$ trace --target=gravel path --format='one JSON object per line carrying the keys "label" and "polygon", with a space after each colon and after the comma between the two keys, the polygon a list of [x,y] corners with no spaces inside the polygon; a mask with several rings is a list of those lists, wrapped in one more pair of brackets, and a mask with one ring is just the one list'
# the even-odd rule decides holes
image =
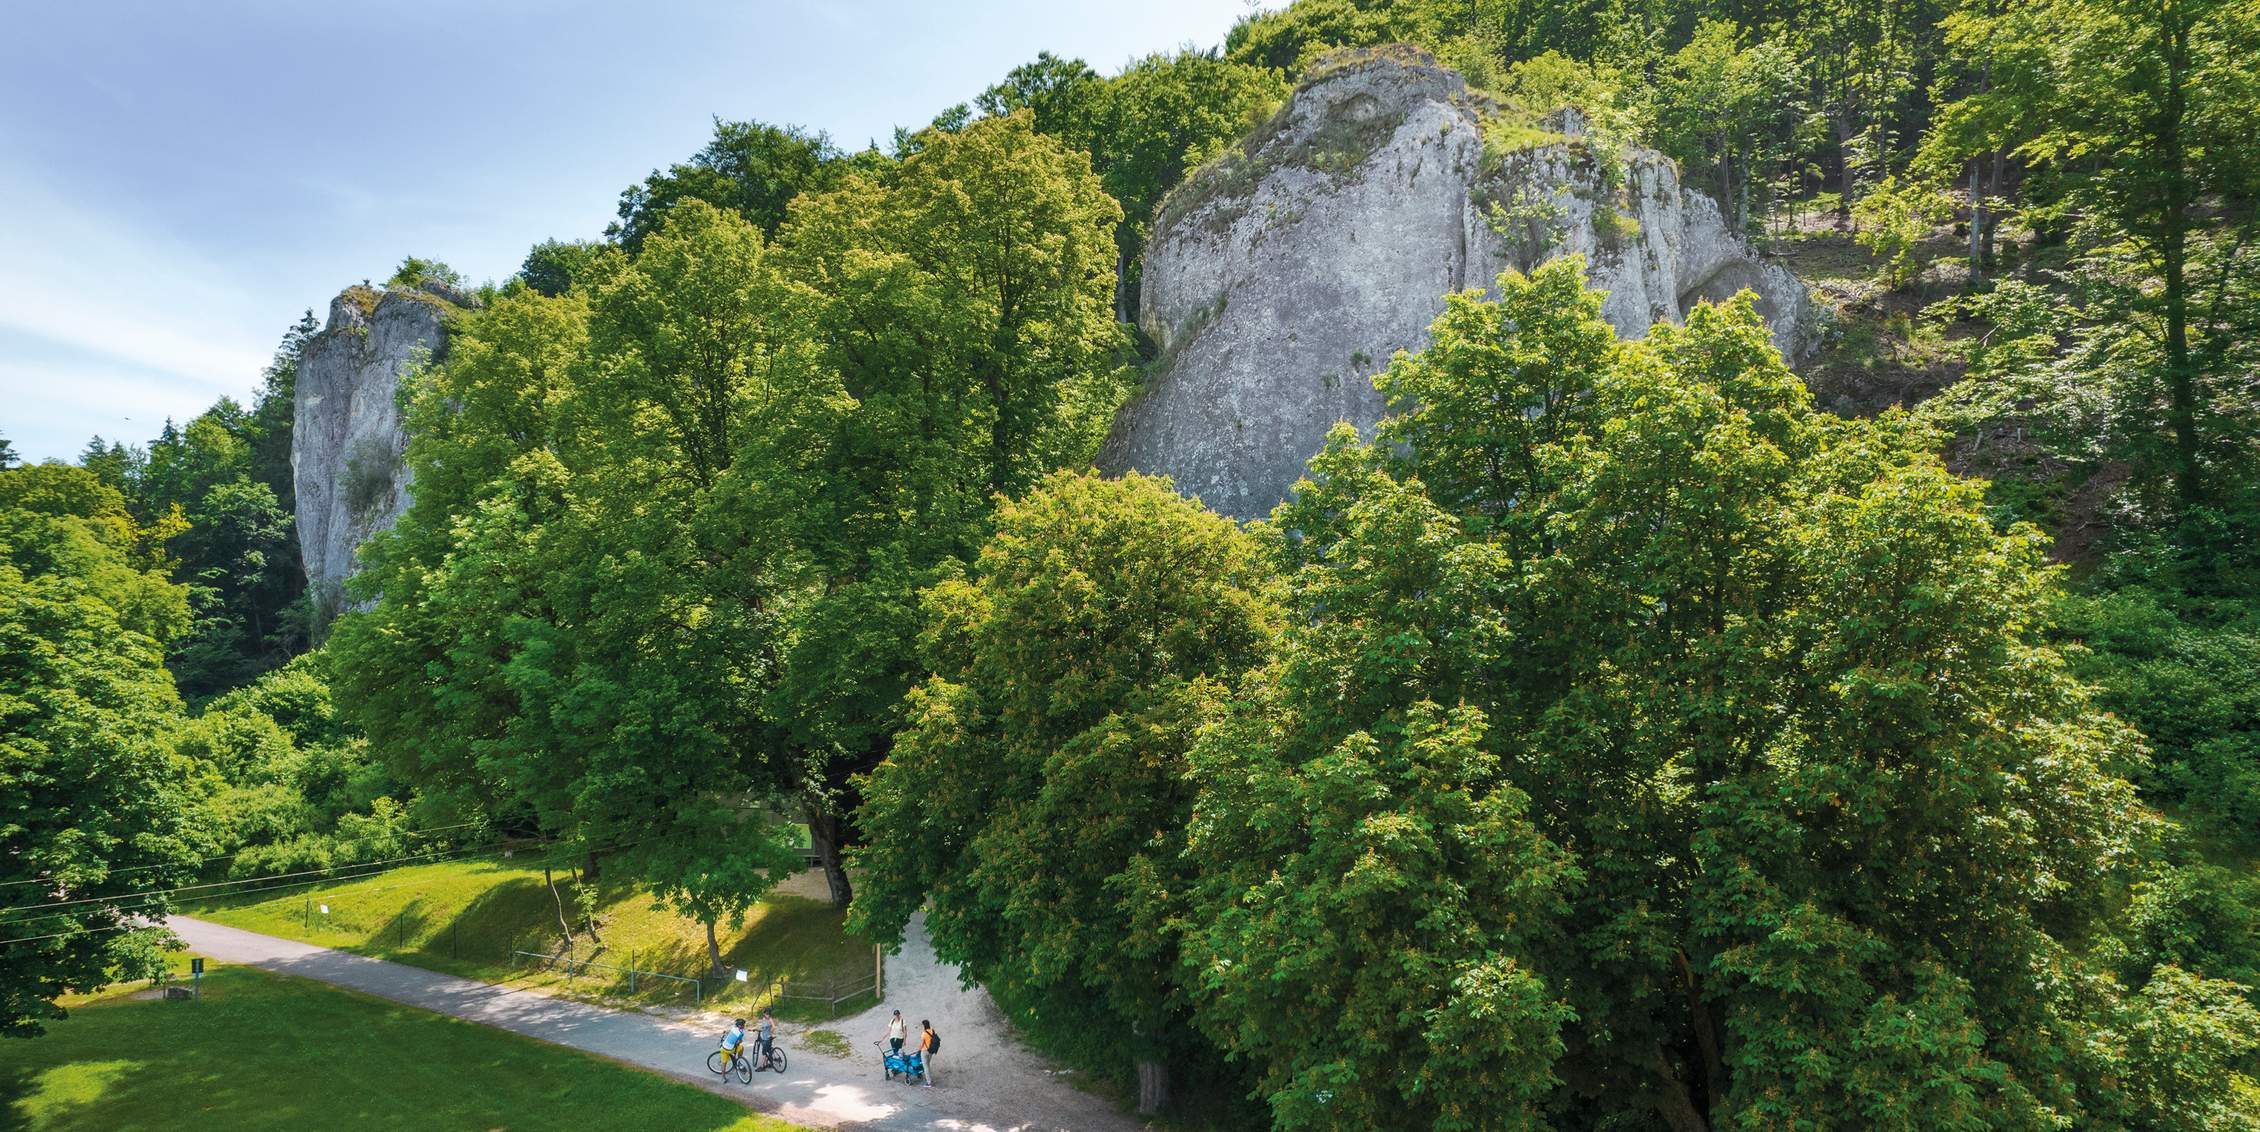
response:
{"label": "gravel path", "polygon": [[[1143,1126],[1105,1102],[1075,1089],[1060,1072],[1014,1042],[986,992],[959,987],[956,969],[936,962],[920,916],[910,925],[902,954],[887,960],[887,1003],[869,1012],[821,1026],[846,1035],[859,1056],[844,1060],[826,1056],[796,1040],[808,1027],[780,1026],[780,1040],[791,1054],[791,1073],[757,1073],[752,1086],[720,1082],[703,1068],[703,1059],[714,1048],[719,1026],[579,1003],[527,990],[498,986],[174,915],[167,923],[194,951],[212,958],[310,978],[647,1068],[737,1099],[797,1124],[826,1129],[942,1132],[1130,1132]],[[870,1041],[883,1036],[892,1009],[901,1009],[914,1034],[920,1019],[930,1019],[944,1039],[932,1089],[885,1079]]]}

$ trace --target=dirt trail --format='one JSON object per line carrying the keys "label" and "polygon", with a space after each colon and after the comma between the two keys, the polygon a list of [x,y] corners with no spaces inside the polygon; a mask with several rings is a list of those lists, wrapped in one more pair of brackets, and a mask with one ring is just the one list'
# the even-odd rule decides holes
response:
{"label": "dirt trail", "polygon": [[[493,985],[178,916],[167,923],[193,950],[213,958],[310,978],[621,1061],[689,1081],[795,1123],[817,1128],[919,1132],[1128,1132],[1143,1126],[1108,1103],[1075,1089],[1061,1072],[1014,1042],[986,992],[959,987],[956,969],[936,962],[920,916],[908,928],[903,954],[888,958],[887,1003],[861,1015],[817,1026],[780,1026],[780,1041],[792,1054],[789,1074],[759,1073],[751,1086],[720,1082],[702,1067],[719,1031],[704,1019],[669,1018],[567,1000],[519,988]],[[886,1018],[900,1008],[913,1029],[928,1018],[945,1038],[933,1089],[886,1080],[871,1041],[884,1036]],[[843,1059],[822,1055],[798,1039],[810,1028],[828,1028],[848,1036],[856,1056]]]}
{"label": "dirt trail", "polygon": [[1070,1085],[1066,1072],[1018,1042],[985,989],[963,987],[957,967],[941,963],[934,955],[921,911],[907,925],[901,954],[887,957],[886,1000],[867,1012],[823,1026],[847,1036],[856,1054],[875,1067],[879,1051],[871,1044],[885,1037],[892,1010],[901,1010],[914,1046],[921,1021],[931,1021],[944,1044],[935,1066],[936,1089],[918,1089],[921,1094],[965,1089],[980,1094],[958,1110],[990,1127],[1072,1128],[1094,1130],[1138,1130],[1142,1123]]}

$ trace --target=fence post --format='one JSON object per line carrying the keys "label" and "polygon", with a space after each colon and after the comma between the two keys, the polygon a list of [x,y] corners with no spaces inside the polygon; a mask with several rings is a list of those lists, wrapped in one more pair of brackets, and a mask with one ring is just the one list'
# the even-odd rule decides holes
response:
{"label": "fence post", "polygon": [[874,995],[876,1001],[884,1002],[883,981],[884,964],[883,959],[883,951],[879,944],[874,943]]}
{"label": "fence post", "polygon": [[635,960],[631,949],[627,956],[628,962],[628,971],[631,995],[636,993],[638,988],[637,977],[637,972],[633,965]]}

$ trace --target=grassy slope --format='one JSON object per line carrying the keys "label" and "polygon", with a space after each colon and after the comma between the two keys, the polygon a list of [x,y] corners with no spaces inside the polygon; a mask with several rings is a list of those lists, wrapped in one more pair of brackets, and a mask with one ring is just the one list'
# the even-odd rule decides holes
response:
{"label": "grassy slope", "polygon": [[130,987],[79,1001],[39,1039],[0,1041],[0,1132],[310,1129],[667,1129],[685,1132],[790,1132],[795,1126],[754,1114],[728,1099],[647,1072],[473,1024],[294,978],[212,963],[203,981],[204,1001],[189,1004],[137,997]]}
{"label": "grassy slope", "polygon": [[[551,984],[579,995],[647,1002],[691,1002],[690,987],[661,980],[640,980],[632,992],[625,979],[601,970],[573,980],[511,956],[512,951],[557,953],[556,907],[539,870],[493,857],[420,865],[323,888],[187,909],[189,913],[226,924],[488,981]],[[706,984],[707,1002],[752,1008],[764,1000],[778,979],[793,980],[795,992],[870,977],[871,946],[844,933],[842,912],[821,901],[774,893],[751,912],[742,930],[721,933],[725,964],[749,971],[749,983]],[[619,884],[601,885],[598,913],[601,946],[576,931],[572,957],[622,967],[696,977],[706,968],[703,928],[691,920],[652,908],[650,897]],[[810,1016],[805,1003],[780,1004],[780,1015]],[[558,882],[569,912],[574,898],[569,880]],[[870,1004],[868,995],[839,1007],[844,1012]]]}

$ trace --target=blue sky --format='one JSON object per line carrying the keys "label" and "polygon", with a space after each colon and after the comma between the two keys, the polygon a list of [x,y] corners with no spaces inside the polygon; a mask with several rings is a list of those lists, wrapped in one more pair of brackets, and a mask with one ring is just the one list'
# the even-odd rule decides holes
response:
{"label": "blue sky", "polygon": [[1218,43],[1248,0],[1002,0],[990,3],[877,0],[825,3],[531,0],[388,0],[384,3],[79,0],[21,7],[0,39],[0,429],[25,459],[72,458],[94,433],[138,443],[224,394],[247,399],[284,328],[351,282],[384,278],[405,254],[445,259],[473,280],[507,277],[535,241],[600,235],[623,187],[699,148],[717,116],[809,125],[851,146],[923,123],[1042,50],[1083,58],[1105,73],[1148,51]]}

